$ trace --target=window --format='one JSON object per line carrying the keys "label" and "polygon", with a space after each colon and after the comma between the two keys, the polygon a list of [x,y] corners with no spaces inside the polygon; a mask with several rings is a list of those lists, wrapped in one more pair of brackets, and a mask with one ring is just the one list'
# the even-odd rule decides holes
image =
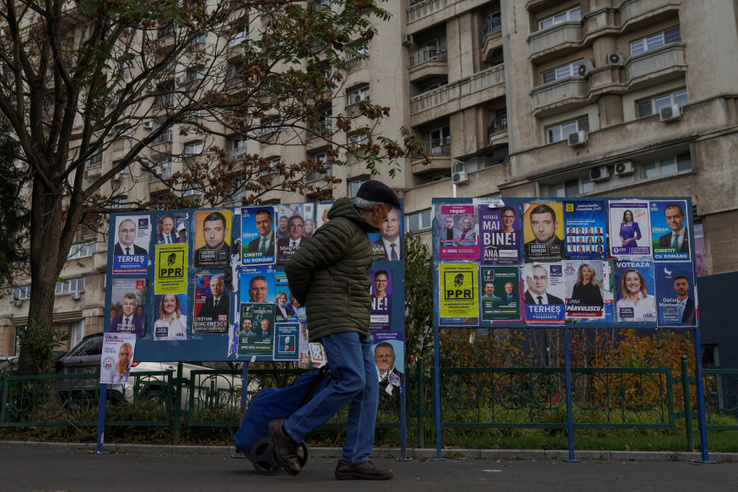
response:
{"label": "window", "polygon": [[244,138],[233,138],[230,143],[231,149],[227,156],[229,159],[236,160],[245,159],[247,152],[247,140]]}
{"label": "window", "polygon": [[21,300],[25,300],[30,299],[31,291],[31,285],[16,287],[13,288],[13,294],[14,298]]}
{"label": "window", "polygon": [[[318,171],[311,173],[307,176],[307,181],[313,181],[322,179],[326,176],[332,176],[332,171],[329,164],[326,165],[327,168],[325,173],[324,173]],[[326,152],[323,152],[307,156],[312,160],[317,163],[325,163],[328,157]]]}
{"label": "window", "polygon": [[122,209],[127,207],[127,195],[123,195],[112,198],[112,208],[117,209]]}
{"label": "window", "polygon": [[102,151],[97,151],[97,152],[90,156],[86,162],[86,167],[92,167],[102,165],[103,161],[103,155]]}
{"label": "window", "polygon": [[184,192],[182,196],[187,197],[201,194],[201,190],[199,186],[197,185],[193,185],[193,186],[186,190]]}
{"label": "window", "polygon": [[676,92],[638,101],[636,103],[637,113],[637,117],[640,118],[658,113],[662,108],[677,104],[683,106],[687,104],[687,90],[681,90]]}
{"label": "window", "polygon": [[549,195],[552,197],[569,197],[578,195],[580,192],[580,186],[579,179],[574,179],[565,182],[551,185],[549,185]]}
{"label": "window", "polygon": [[652,34],[648,36],[631,42],[631,55],[635,55],[643,52],[648,51],[667,44],[681,41],[680,30],[679,25],[658,33]]}
{"label": "window", "polygon": [[237,45],[246,40],[249,39],[249,25],[243,25],[236,28],[233,33],[231,38],[229,41],[229,46],[233,46]]}
{"label": "window", "polygon": [[408,231],[415,232],[428,229],[432,227],[431,210],[429,209],[405,215],[405,230]]}
{"label": "window", "polygon": [[691,157],[688,153],[642,165],[642,175],[643,179],[650,179],[682,172],[689,171],[692,169]]}
{"label": "window", "polygon": [[193,68],[187,69],[186,75],[187,81],[191,81],[204,79],[205,75],[205,68],[200,67],[198,68]]}
{"label": "window", "polygon": [[273,118],[275,119],[264,120],[263,123],[262,133],[267,135],[272,134],[279,132],[281,125],[281,121],[277,118]]}
{"label": "window", "polygon": [[191,142],[184,145],[184,156],[193,156],[201,154],[203,150],[203,143],[198,141],[199,142]]}
{"label": "window", "polygon": [[135,67],[135,58],[131,57],[126,57],[128,58],[124,58],[121,62],[122,67],[127,69],[131,69]]}
{"label": "window", "polygon": [[267,160],[268,170],[264,171],[263,175],[264,174],[273,174],[278,172],[278,164],[280,163],[280,159],[279,157],[275,157]]}
{"label": "window", "polygon": [[429,134],[429,154],[450,154],[450,130],[448,126],[447,126],[431,131]]}
{"label": "window", "polygon": [[369,180],[369,178],[361,178],[355,180],[349,181],[348,186],[349,198],[353,198],[355,197],[361,185]]}
{"label": "window", "polygon": [[370,100],[370,89],[369,85],[365,85],[354,89],[348,93],[347,97],[348,101],[348,105],[353,105],[358,103],[363,100]]}
{"label": "window", "polygon": [[366,133],[352,133],[348,135],[348,143],[353,144],[358,146],[368,144],[369,138]]}
{"label": "window", "polygon": [[578,60],[573,62],[542,72],[542,83],[545,84],[568,77],[578,75],[578,67],[583,64],[583,60]]}
{"label": "window", "polygon": [[77,244],[73,245],[70,250],[68,254],[68,259],[82,258],[92,256],[97,250],[97,242],[86,242],[88,243]]}
{"label": "window", "polygon": [[547,128],[547,139],[548,143],[553,143],[567,139],[569,134],[579,131],[589,131],[588,117],[584,117],[573,121],[571,121]]}
{"label": "window", "polygon": [[150,175],[150,181],[158,181],[161,179],[166,179],[171,178],[172,174],[172,160],[170,154],[165,161],[161,162],[154,167],[153,171]]}
{"label": "window", "polygon": [[581,21],[581,11],[579,6],[573,8],[546,18],[539,20],[539,30],[547,29],[556,25],[564,22],[577,21]]}
{"label": "window", "polygon": [[348,61],[359,58],[364,58],[369,56],[369,48],[368,41],[367,41],[355,48],[355,52],[352,48],[348,48],[347,59]]}
{"label": "window", "polygon": [[74,292],[80,292],[84,291],[85,285],[85,281],[84,277],[79,277],[57,282],[55,288],[55,295],[59,295]]}
{"label": "window", "polygon": [[501,30],[502,25],[501,20],[501,12],[497,11],[487,15],[485,24],[482,30],[482,41],[490,34]]}

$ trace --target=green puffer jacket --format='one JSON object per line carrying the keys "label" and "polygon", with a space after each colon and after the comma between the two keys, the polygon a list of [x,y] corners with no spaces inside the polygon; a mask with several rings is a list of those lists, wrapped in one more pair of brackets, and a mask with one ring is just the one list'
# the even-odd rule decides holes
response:
{"label": "green puffer jacket", "polygon": [[330,334],[346,332],[358,332],[365,336],[369,335],[371,305],[369,272],[372,262],[372,247],[366,233],[379,230],[360,215],[349,198],[338,199],[328,212],[329,222],[318,228],[310,240],[298,249],[285,266],[290,291],[297,301],[306,307],[310,342],[315,342]]}

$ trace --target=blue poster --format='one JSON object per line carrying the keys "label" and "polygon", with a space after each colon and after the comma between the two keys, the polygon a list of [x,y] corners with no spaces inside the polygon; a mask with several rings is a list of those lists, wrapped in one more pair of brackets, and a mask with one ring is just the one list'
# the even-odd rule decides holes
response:
{"label": "blue poster", "polygon": [[115,229],[115,240],[113,248],[113,264],[112,273],[118,274],[135,273],[148,273],[149,249],[151,238],[151,221],[148,215],[140,216],[120,216],[116,218]]}
{"label": "blue poster", "polygon": [[505,206],[498,208],[492,208],[488,205],[479,205],[479,211],[482,245],[482,264],[516,265],[520,263],[520,211],[519,206]]}
{"label": "blue poster", "polygon": [[696,285],[692,262],[662,262],[654,264],[658,313],[658,326],[683,327],[695,327],[698,316]]}
{"label": "blue poster", "polygon": [[653,263],[649,261],[616,261],[614,269],[614,282],[613,293],[615,300],[617,322],[639,322],[656,324],[656,304],[654,294]]}
{"label": "blue poster", "polygon": [[627,257],[652,256],[651,243],[651,235],[649,206],[648,202],[640,200],[609,201],[610,246],[611,254],[617,257]]}
{"label": "blue poster", "polygon": [[523,268],[523,275],[526,285],[526,290],[524,295],[525,303],[525,322],[531,325],[560,325],[564,324],[566,313],[564,299],[564,288],[563,267],[561,263],[526,263]]}
{"label": "blue poster", "polygon": [[274,265],[259,265],[257,266],[245,266],[241,268],[239,292],[240,290],[240,303],[276,303],[275,269]]}
{"label": "blue poster", "polygon": [[275,326],[274,360],[285,361],[297,361],[299,352],[299,336],[300,324],[296,322],[290,323],[276,323]]}
{"label": "blue poster", "polygon": [[306,322],[305,307],[298,303],[290,291],[289,288],[286,274],[283,267],[277,267],[276,276],[276,316],[277,322],[290,321]]}
{"label": "blue poster", "polygon": [[273,206],[269,205],[265,206],[241,208],[241,256],[243,265],[254,264],[275,263],[276,233],[274,218],[274,210]]}
{"label": "blue poster", "polygon": [[573,258],[590,259],[605,259],[607,254],[606,241],[606,225],[607,221],[605,203],[604,201],[575,201],[571,202],[564,202],[564,221],[566,241],[566,255]]}
{"label": "blue poster", "polygon": [[676,201],[650,201],[651,232],[653,251],[654,260],[690,260],[690,235],[685,211],[687,202],[681,199]]}
{"label": "blue poster", "polygon": [[370,330],[375,331],[386,331],[390,330],[391,311],[392,303],[392,270],[372,269],[369,273],[371,284],[371,298],[372,302],[370,322]]}
{"label": "blue poster", "polygon": [[389,211],[387,219],[380,227],[380,231],[376,233],[369,233],[368,235],[372,244],[373,256],[373,261],[398,261],[403,259],[404,255],[404,247],[402,226],[403,222],[402,210],[398,207],[394,207]]}
{"label": "blue poster", "polygon": [[372,350],[374,354],[375,365],[377,370],[377,376],[380,387],[380,395],[386,394],[390,396],[396,391],[403,392],[405,366],[404,361],[404,334],[396,332],[376,332],[372,333],[373,345]]}

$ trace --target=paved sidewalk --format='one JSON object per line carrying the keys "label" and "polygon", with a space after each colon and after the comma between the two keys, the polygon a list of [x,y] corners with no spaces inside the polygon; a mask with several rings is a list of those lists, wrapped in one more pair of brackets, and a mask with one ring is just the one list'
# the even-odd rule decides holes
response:
{"label": "paved sidewalk", "polygon": [[[53,490],[58,491],[163,491],[254,490],[346,491],[347,484],[332,478],[336,461],[334,448],[316,448],[302,473],[294,478],[281,471],[272,477],[257,474],[248,460],[231,458],[228,447],[117,446],[108,444],[109,455],[96,455],[92,445],[39,444],[1,442],[0,447],[0,483],[3,491]],[[650,490],[691,491],[698,487],[712,492],[738,490],[738,459],[714,464],[696,464],[670,453],[642,453],[643,461],[634,453],[619,457],[583,459],[578,463],[563,462],[567,452],[548,452],[534,458],[530,451],[495,451],[499,457],[486,459],[464,458],[461,450],[454,450],[458,459],[435,460],[424,458],[399,463],[392,456],[372,459],[378,466],[394,468],[395,479],[385,482],[350,482],[351,489],[379,491],[416,490],[513,491],[522,490],[569,491],[633,491]],[[392,450],[376,450],[386,456],[394,455]],[[494,452],[472,451],[481,455]]]}

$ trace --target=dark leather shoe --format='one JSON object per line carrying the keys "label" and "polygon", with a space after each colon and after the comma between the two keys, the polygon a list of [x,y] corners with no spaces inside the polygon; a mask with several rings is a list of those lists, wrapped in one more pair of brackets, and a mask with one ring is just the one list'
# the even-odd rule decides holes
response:
{"label": "dark leather shoe", "polygon": [[285,419],[272,420],[269,424],[269,432],[274,444],[274,448],[277,460],[285,469],[290,475],[297,475],[301,470],[297,454],[299,445],[283,431],[283,426]]}
{"label": "dark leather shoe", "polygon": [[340,480],[358,479],[361,480],[387,480],[393,478],[394,474],[391,469],[379,469],[370,461],[359,463],[348,463],[343,460],[339,460],[335,470],[335,477]]}

